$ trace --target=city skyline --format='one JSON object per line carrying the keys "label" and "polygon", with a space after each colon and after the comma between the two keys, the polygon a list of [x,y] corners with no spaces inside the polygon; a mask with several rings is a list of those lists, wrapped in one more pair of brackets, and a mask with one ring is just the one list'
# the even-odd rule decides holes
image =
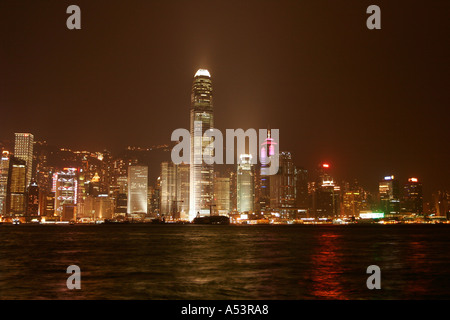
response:
{"label": "city skyline", "polygon": [[[356,217],[360,219],[375,219],[386,218],[395,221],[422,221],[429,216],[439,219],[448,219],[449,192],[444,189],[430,195],[431,199],[424,196],[422,180],[414,176],[404,182],[391,174],[379,180],[377,193],[369,190],[356,181],[335,179],[331,163],[322,163],[315,168],[309,170],[297,165],[290,152],[274,153],[273,141],[269,130],[266,139],[262,139],[258,152],[276,158],[279,165],[276,174],[264,175],[266,162],[252,164],[252,154],[240,154],[238,163],[214,172],[204,169],[205,163],[200,162],[201,175],[195,175],[196,164],[176,164],[171,161],[163,161],[156,166],[150,165],[139,156],[116,157],[107,152],[72,151],[60,148],[61,154],[55,154],[38,141],[36,150],[22,139],[34,136],[30,133],[16,133],[15,149],[20,156],[32,154],[29,162],[3,149],[0,164],[0,205],[3,219],[9,220],[17,216],[24,221],[38,220],[87,222],[108,219],[128,219],[142,221],[155,218],[172,221],[193,221],[195,217],[221,215],[232,219],[233,223],[265,223],[289,223],[314,220],[320,223],[321,219],[354,222]],[[208,210],[192,214],[190,203],[195,196],[211,199],[204,203]],[[158,179],[150,178],[148,171],[160,168]],[[191,185],[199,185],[199,191],[192,197]],[[207,180],[211,173],[210,190],[201,185]],[[25,183],[30,171],[32,178],[30,184]],[[203,95],[197,95],[193,90],[193,102]],[[197,110],[201,118],[205,117],[204,110]],[[138,152],[149,152],[149,149],[138,149]],[[209,139],[204,145],[211,147]],[[195,118],[196,107],[192,109]],[[36,163],[30,167],[33,158]],[[55,165],[55,157],[60,161]],[[198,81],[197,73],[194,82]],[[195,155],[191,152],[191,160]]]}
{"label": "city skyline", "polygon": [[[162,310],[165,317],[200,317],[255,316],[284,319],[312,306],[308,301],[316,300],[334,316],[341,310],[332,300],[450,300],[450,255],[450,166],[448,93],[450,68],[449,24],[450,1],[412,1],[218,0],[145,0],[115,1],[1,0],[0,5],[0,287],[0,300],[140,300],[147,313]],[[350,313],[346,302],[341,314]]]}
{"label": "city skyline", "polygon": [[[5,24],[0,33],[7,46],[0,52],[1,90],[1,106],[7,121],[0,126],[0,141],[12,142],[14,132],[32,132],[37,140],[47,140],[49,144],[76,150],[110,150],[116,154],[127,146],[145,146],[169,143],[171,132],[177,128],[187,128],[192,74],[199,68],[208,69],[214,76],[216,128],[280,128],[280,150],[289,150],[299,165],[312,169],[321,161],[332,163],[337,176],[356,178],[374,190],[379,177],[394,174],[404,180],[415,176],[426,182],[424,193],[449,188],[449,162],[446,99],[448,50],[444,44],[447,32],[439,23],[446,18],[439,6],[416,7],[395,3],[383,3],[383,29],[372,32],[365,27],[366,5],[356,2],[349,4],[298,3],[283,1],[272,3],[255,2],[220,4],[213,1],[192,1],[175,5],[140,1],[132,10],[127,4],[101,2],[80,4],[84,22],[81,30],[69,31],[65,26],[65,4],[50,2],[44,11],[31,1],[22,9],[3,1],[0,5],[1,22]],[[32,25],[19,22],[24,20],[37,21],[39,31]],[[404,23],[400,16],[411,16],[410,23]],[[226,23],[234,16],[232,24]]]}

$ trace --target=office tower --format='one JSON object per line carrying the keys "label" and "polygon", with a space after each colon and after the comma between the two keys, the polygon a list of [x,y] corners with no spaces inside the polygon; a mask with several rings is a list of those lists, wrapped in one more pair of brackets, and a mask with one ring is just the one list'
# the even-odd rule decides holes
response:
{"label": "office tower", "polygon": [[64,168],[64,170],[55,173],[54,177],[55,205],[55,215],[62,221],[69,221],[75,219],[75,208],[77,204],[78,183],[77,174],[77,168]]}
{"label": "office tower", "polygon": [[162,162],[161,164],[160,187],[161,203],[161,207],[160,214],[166,216],[173,216],[176,211],[177,207],[176,189],[176,166],[171,162]]}
{"label": "office tower", "polygon": [[198,215],[209,215],[213,200],[213,189],[214,169],[213,164],[206,164],[202,155],[208,155],[213,156],[213,149],[211,146],[213,139],[209,137],[203,137],[204,132],[214,127],[213,106],[213,91],[210,73],[204,69],[200,69],[195,73],[192,89],[191,97],[190,120],[191,147],[190,162],[190,201],[189,220],[193,220]]}
{"label": "office tower", "polygon": [[0,160],[0,216],[7,214],[6,213],[6,205],[7,191],[8,179],[9,169],[10,155],[8,151],[3,151]]}
{"label": "office tower", "polygon": [[160,177],[158,177],[158,178],[155,185],[149,188],[148,197],[149,195],[148,204],[148,212],[150,213],[152,217],[156,217],[160,216]]}
{"label": "office tower", "polygon": [[127,211],[127,194],[125,193],[119,193],[116,198],[115,207],[115,217],[119,217],[123,218],[126,217]]}
{"label": "office tower", "polygon": [[114,209],[114,199],[110,197],[109,198],[106,194],[102,194],[98,196],[88,196],[85,201],[85,208],[83,218],[89,218],[93,220],[99,220],[110,219],[113,217]]}
{"label": "office tower", "polygon": [[228,173],[230,180],[230,208],[231,212],[237,212],[237,174],[236,170],[232,170]]}
{"label": "office tower", "polygon": [[41,215],[44,215],[45,209],[43,208],[45,195],[51,191],[52,185],[52,175],[57,169],[51,165],[56,164],[52,161],[49,161],[56,155],[55,148],[48,146],[46,141],[35,141],[33,145],[33,166],[35,169],[33,177],[39,187],[39,191],[42,196],[41,202]]}
{"label": "office tower", "polygon": [[86,181],[85,184],[85,189],[86,195],[91,196],[98,196],[101,192],[101,186],[100,177],[96,171],[94,175],[89,181]]}
{"label": "office tower", "polygon": [[39,216],[39,197],[40,193],[39,192],[39,188],[35,180],[32,179],[30,185],[28,186],[27,193],[27,216],[30,220]]}
{"label": "office tower", "polygon": [[387,176],[379,183],[379,192],[380,208],[384,213],[386,217],[392,217],[397,216],[400,212],[400,190],[398,180],[397,181],[393,175]]}
{"label": "office tower", "polygon": [[231,211],[230,186],[230,177],[216,177],[214,184],[214,201],[216,205],[215,210],[220,215],[228,215]]}
{"label": "office tower", "polygon": [[50,191],[50,192],[45,193],[43,196],[43,200],[41,204],[42,212],[41,210],[41,215],[45,216],[47,218],[54,219],[55,215],[55,192]]}
{"label": "office tower", "polygon": [[33,154],[33,148],[34,136],[29,133],[15,133],[15,139],[14,156],[17,158],[25,161],[26,169],[26,184],[27,188],[30,183],[32,176]]}
{"label": "office tower", "polygon": [[116,179],[116,185],[117,183],[119,193],[124,194],[126,194],[128,189],[127,184],[127,179],[128,179],[126,175],[124,176],[118,176]]}
{"label": "office tower", "polygon": [[407,183],[404,185],[403,192],[403,200],[401,204],[402,212],[411,214],[422,215],[423,213],[423,200],[422,185],[417,178],[409,178]]}
{"label": "office tower", "polygon": [[241,154],[239,162],[237,168],[237,208],[238,212],[252,212],[254,208],[254,186],[252,162],[252,154]]}
{"label": "office tower", "polygon": [[450,192],[446,191],[438,191],[438,192],[432,195],[432,205],[433,205],[436,216],[441,217],[445,217],[450,220]]}
{"label": "office tower", "polygon": [[190,166],[186,164],[178,164],[177,167],[177,180],[176,184],[177,188],[177,196],[176,194],[177,202],[177,213],[179,213],[182,220],[189,220],[189,204],[190,196],[189,198],[190,186]]}
{"label": "office tower", "polygon": [[348,191],[343,193],[342,215],[349,217],[354,217],[359,216],[360,210],[361,212],[362,202],[362,196],[360,192],[358,191]]}
{"label": "office tower", "polygon": [[127,212],[129,217],[134,218],[143,218],[147,213],[147,205],[148,183],[148,166],[141,166],[133,165],[128,167],[128,207]]}
{"label": "office tower", "polygon": [[324,218],[335,217],[339,215],[339,195],[340,191],[337,187],[333,179],[330,174],[330,170],[331,166],[327,163],[321,163],[318,167],[318,173],[317,178],[314,184],[313,196],[312,200],[313,202],[313,211],[316,218]]}
{"label": "office tower", "polygon": [[160,214],[166,216],[170,216],[176,219],[189,220],[189,184],[190,166],[185,164],[176,165],[172,162],[162,162],[161,165],[160,186],[159,190],[160,194],[160,202],[161,206],[160,210]]}
{"label": "office tower", "polygon": [[308,172],[306,169],[302,168],[296,168],[295,173],[296,197],[295,195],[296,201],[296,207],[299,209],[304,209],[304,210],[308,209]]}
{"label": "office tower", "polygon": [[7,192],[7,203],[6,214],[12,217],[21,217],[25,216],[26,210],[26,162],[22,160],[15,157],[10,157],[9,163],[10,163],[8,179]]}
{"label": "office tower", "polygon": [[292,160],[292,156],[290,152],[281,152],[279,155],[279,169],[277,174],[270,176],[270,207],[280,212],[283,217],[289,217],[293,215],[296,202],[295,194],[296,192],[296,187],[295,166]]}
{"label": "office tower", "polygon": [[261,164],[260,175],[260,193],[258,197],[259,201],[259,208],[262,213],[266,212],[270,212],[270,176],[266,174],[272,160],[275,155],[275,145],[277,144],[271,136],[270,130],[268,130],[268,135],[264,142],[261,144],[260,151],[260,160]]}
{"label": "office tower", "polygon": [[261,194],[261,167],[260,163],[257,163],[253,165],[253,169],[254,177],[253,176],[254,186],[254,213],[259,214],[261,213],[261,209],[260,205],[261,199],[260,200]]}

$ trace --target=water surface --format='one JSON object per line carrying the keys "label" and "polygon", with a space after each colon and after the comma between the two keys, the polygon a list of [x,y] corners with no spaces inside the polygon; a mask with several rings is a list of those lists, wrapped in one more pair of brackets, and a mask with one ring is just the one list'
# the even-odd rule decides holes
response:
{"label": "water surface", "polygon": [[[268,299],[450,299],[450,225],[403,225],[381,226],[377,225],[321,226],[281,225],[249,226],[137,225],[75,225],[71,226],[39,225],[0,225],[0,299]],[[69,265],[78,265],[81,269],[81,290],[68,290],[66,286],[66,270]],[[366,286],[368,265],[378,265],[381,269],[381,290],[369,290]]]}

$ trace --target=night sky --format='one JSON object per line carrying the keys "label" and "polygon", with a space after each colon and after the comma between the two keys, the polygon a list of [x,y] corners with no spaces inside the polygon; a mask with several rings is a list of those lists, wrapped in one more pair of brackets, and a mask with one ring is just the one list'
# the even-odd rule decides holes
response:
{"label": "night sky", "polygon": [[[1,0],[0,8],[0,141],[12,140],[14,132],[32,132],[37,139],[62,147],[95,151],[106,149],[117,152],[129,145],[144,146],[169,143],[172,131],[177,128],[189,128],[190,91],[194,74],[198,68],[207,68],[212,74],[214,90],[215,126],[220,129],[280,128],[280,151],[291,151],[297,165],[313,170],[320,161],[329,161],[335,178],[350,180],[357,178],[363,186],[375,191],[382,176],[394,174],[404,182],[413,175],[423,181],[425,193],[449,187],[450,165],[448,118],[450,11],[450,1],[381,1],[377,0],[301,1],[192,1],[136,1],[37,1]],[[66,29],[66,8],[72,4],[80,5],[82,30]],[[381,7],[381,30],[368,30],[366,9],[371,3]]]}

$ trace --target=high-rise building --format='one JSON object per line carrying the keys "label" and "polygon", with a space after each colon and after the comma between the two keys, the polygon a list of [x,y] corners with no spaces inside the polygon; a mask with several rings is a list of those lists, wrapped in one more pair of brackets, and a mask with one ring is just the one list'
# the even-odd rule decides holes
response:
{"label": "high-rise building", "polygon": [[26,213],[26,161],[19,159],[14,156],[10,158],[9,164],[10,163],[8,179],[7,192],[7,203],[6,214],[12,217],[24,217]]}
{"label": "high-rise building", "polygon": [[33,148],[34,136],[29,133],[15,133],[15,139],[14,156],[17,158],[25,161],[26,169],[26,187],[28,187],[31,181],[32,176],[33,156]]}
{"label": "high-rise building", "polygon": [[160,178],[159,176],[154,186],[150,186],[149,188],[148,195],[149,198],[147,202],[148,204],[148,213],[149,211],[151,217],[160,217]]}
{"label": "high-rise building", "polygon": [[173,216],[177,209],[177,188],[176,181],[177,183],[176,175],[177,167],[171,162],[161,162],[161,168],[160,185],[161,207],[160,214],[166,216]]}
{"label": "high-rise building", "polygon": [[177,192],[176,196],[177,200],[177,212],[181,215],[178,217],[184,220],[189,220],[189,204],[190,196],[189,198],[190,186],[190,166],[185,164],[178,164],[177,167],[177,171],[176,184]]}
{"label": "high-rise building", "polygon": [[380,208],[384,213],[384,217],[393,217],[397,216],[400,212],[400,192],[399,183],[392,174],[385,177],[379,184],[379,192]]}
{"label": "high-rise building", "polygon": [[260,174],[259,195],[258,194],[259,203],[258,207],[261,212],[270,212],[271,207],[270,202],[270,186],[271,176],[267,175],[268,167],[269,167],[273,157],[275,156],[275,147],[277,143],[275,141],[271,136],[270,130],[268,130],[268,134],[266,140],[261,144],[260,151],[260,163],[261,161]]}
{"label": "high-rise building", "polygon": [[231,212],[230,185],[230,177],[216,177],[214,185],[214,200],[216,205],[215,209],[219,215],[226,215]]}
{"label": "high-rise building", "polygon": [[296,184],[296,207],[299,209],[304,209],[304,210],[308,209],[308,172],[306,169],[302,168],[296,168],[295,174]]}
{"label": "high-rise building", "polygon": [[342,212],[343,215],[349,217],[355,217],[359,216],[362,207],[361,194],[359,191],[348,191],[343,193],[343,197]]}
{"label": "high-rise building", "polygon": [[147,213],[147,207],[148,185],[148,166],[138,166],[133,165],[128,167],[128,200],[127,205],[128,207],[127,212],[130,218],[143,218]]}
{"label": "high-rise building", "polygon": [[89,218],[93,220],[97,220],[112,219],[114,212],[114,198],[109,197],[105,194],[101,194],[98,196],[88,196],[85,201],[84,218]]}
{"label": "high-rise building", "polygon": [[65,169],[54,174],[54,178],[55,204],[55,214],[60,220],[65,221],[75,220],[75,208],[77,204],[78,197],[77,196],[78,191],[77,168],[63,168]]}
{"label": "high-rise building", "polygon": [[407,213],[419,215],[423,215],[423,202],[422,185],[417,178],[409,178],[407,183],[404,185],[403,192],[403,200],[401,203],[401,211]]}
{"label": "high-rise building", "polygon": [[189,165],[184,164],[176,165],[172,162],[161,162],[160,189],[159,187],[160,195],[160,214],[166,216],[170,216],[175,219],[189,220],[189,177],[190,169]]}
{"label": "high-rise building", "polygon": [[119,193],[116,198],[115,201],[115,217],[119,217],[123,218],[126,216],[127,212],[127,194],[125,193]]}
{"label": "high-rise building", "polygon": [[0,216],[6,214],[6,207],[7,189],[8,181],[9,167],[10,155],[8,151],[3,151],[0,160]]}
{"label": "high-rise building", "polygon": [[36,182],[32,178],[32,180],[27,190],[27,216],[30,220],[39,216],[39,201],[40,197],[39,188]]}
{"label": "high-rise building", "polygon": [[445,217],[450,220],[450,192],[443,190],[441,190],[436,193],[432,195],[432,203],[435,214],[439,217]]}
{"label": "high-rise building", "polygon": [[213,91],[211,77],[209,71],[204,69],[200,69],[195,73],[192,89],[191,97],[190,120],[191,147],[190,160],[190,201],[189,220],[193,220],[198,215],[209,215],[212,207],[213,195],[214,168],[213,164],[208,164],[203,160],[203,155],[213,156],[212,137],[204,137],[203,134],[214,127],[213,104]]}
{"label": "high-rise building", "polygon": [[339,200],[340,196],[340,188],[336,184],[334,180],[330,174],[330,164],[326,163],[320,163],[317,170],[318,173],[316,181],[315,180],[312,196],[312,204],[314,216],[317,218],[325,217],[323,218],[335,217],[340,214],[340,204]]}
{"label": "high-rise building", "polygon": [[241,154],[239,162],[237,168],[237,208],[238,212],[252,212],[254,209],[254,176],[252,164],[252,154]]}
{"label": "high-rise building", "polygon": [[43,196],[43,200],[41,204],[41,208],[43,208],[42,215],[51,219],[55,219],[55,196],[55,192],[48,192]]}
{"label": "high-rise building", "polygon": [[292,156],[290,152],[282,152],[278,155],[279,163],[279,168],[277,174],[270,176],[270,207],[280,212],[285,218],[293,215],[296,204],[296,187],[295,166],[292,160]]}

